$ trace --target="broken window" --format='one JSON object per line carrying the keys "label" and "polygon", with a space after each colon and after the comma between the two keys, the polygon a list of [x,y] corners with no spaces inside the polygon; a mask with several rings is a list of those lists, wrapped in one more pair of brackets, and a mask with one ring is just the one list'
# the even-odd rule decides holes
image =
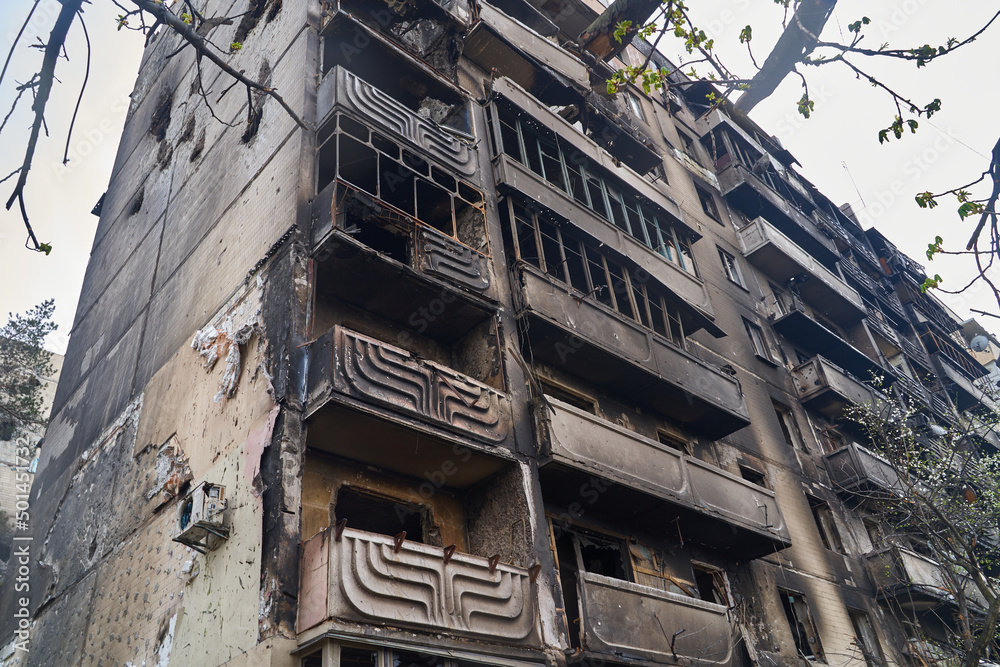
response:
{"label": "broken window", "polygon": [[336,194],[337,213],[343,216],[337,225],[350,230],[355,239],[404,263],[410,262],[414,235],[419,225],[429,227],[460,242],[481,254],[487,250],[483,196],[478,190],[446,173],[387,137],[342,113],[329,119],[319,131],[320,145],[318,151],[318,189],[322,190],[335,181],[341,184]]}
{"label": "broken window", "polygon": [[883,667],[885,662],[880,645],[869,615],[865,612],[857,610],[848,610],[855,633],[855,643],[862,653],[867,667]]}
{"label": "broken window", "polygon": [[699,597],[703,600],[717,604],[728,606],[730,605],[727,582],[723,570],[699,563],[693,563],[692,566],[698,590]]}
{"label": "broken window", "polygon": [[826,549],[842,554],[846,553],[830,507],[822,501],[809,495],[808,501],[823,544]]}
{"label": "broken window", "polygon": [[721,223],[722,219],[713,194],[706,188],[696,183],[695,186],[702,209],[709,217],[716,221]]}
{"label": "broken window", "polygon": [[426,508],[410,503],[392,500],[363,492],[349,486],[342,486],[337,494],[335,505],[335,517],[338,522],[346,519],[350,528],[388,535],[396,535],[405,531],[407,541],[424,543],[424,518],[427,513]]}
{"label": "broken window", "polygon": [[798,449],[802,449],[802,442],[800,433],[790,409],[786,406],[773,401],[772,402],[775,412],[784,441],[789,446]]}
{"label": "broken window", "polygon": [[688,441],[680,437],[658,429],[657,434],[657,439],[659,443],[664,445],[681,453],[690,454],[690,449]]}
{"label": "broken window", "polygon": [[631,92],[626,92],[626,99],[630,110],[637,118],[646,123],[646,118],[645,113],[642,107],[642,104],[638,96]]}
{"label": "broken window", "polygon": [[731,254],[720,248],[718,248],[720,258],[726,277],[732,282],[746,290],[746,285],[739,266],[734,255]]}
{"label": "broken window", "polygon": [[739,467],[740,473],[743,479],[751,483],[764,488],[768,488],[767,477],[765,473],[749,466],[741,465]]}
{"label": "broken window", "polygon": [[820,640],[811,616],[808,605],[804,596],[795,592],[779,589],[779,595],[792,635],[796,649],[801,656],[806,659],[825,663],[825,657],[821,645]]}
{"label": "broken window", "polygon": [[562,139],[526,114],[519,114],[505,106],[497,106],[495,126],[500,129],[492,135],[499,150],[525,166],[581,204],[695,277],[697,271],[690,248],[691,244],[689,236],[669,223],[667,213],[629,188],[604,174],[601,169],[593,166]]}
{"label": "broken window", "polygon": [[[543,271],[553,278],[570,286],[584,298],[590,297],[645,327],[653,330],[678,347],[684,347],[684,330],[680,311],[673,299],[649,283],[649,276],[606,256],[599,244],[568,228],[553,216],[530,209],[511,199],[509,204],[503,203],[499,206],[504,225],[510,229],[509,234],[505,229],[505,239],[514,245],[512,254],[522,261]],[[690,253],[689,246],[683,245],[684,253]]]}
{"label": "broken window", "polygon": [[[321,649],[300,660],[301,667],[323,667],[327,665],[338,667],[469,667],[480,666],[484,667],[495,663],[484,655],[481,660],[456,660],[449,655],[450,651],[434,648],[415,648],[408,650],[379,646],[362,646],[346,645],[328,640]],[[324,653],[327,659],[324,663]]]}
{"label": "broken window", "polygon": [[597,414],[597,407],[596,401],[584,395],[561,386],[544,379],[540,379],[540,384],[544,394],[552,397],[562,402],[573,406],[592,414]]}
{"label": "broken window", "polygon": [[763,331],[759,326],[744,319],[743,321],[751,346],[753,353],[759,358],[770,363],[774,363],[764,337]]}

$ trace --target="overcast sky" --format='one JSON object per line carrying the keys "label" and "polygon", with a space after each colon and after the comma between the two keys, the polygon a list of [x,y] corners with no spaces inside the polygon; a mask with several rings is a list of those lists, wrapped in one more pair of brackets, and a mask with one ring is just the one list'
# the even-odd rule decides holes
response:
{"label": "overcast sky", "polygon": [[[876,226],[902,250],[945,278],[943,287],[957,288],[973,274],[968,258],[940,258],[928,264],[923,252],[937,234],[944,238],[946,248],[959,249],[968,239],[972,225],[959,222],[951,198],[932,212],[918,209],[912,197],[918,192],[944,190],[971,181],[986,168],[990,151],[1000,133],[992,75],[1000,64],[1000,50],[991,45],[1000,37],[1000,25],[994,25],[980,40],[945,59],[919,70],[911,63],[853,61],[923,106],[937,96],[943,100],[942,111],[929,122],[921,119],[919,133],[880,147],[876,131],[889,125],[896,111],[889,99],[836,63],[806,71],[816,106],[812,119],[803,120],[794,107],[801,94],[800,80],[790,78],[751,115],[801,161],[803,174],[836,203],[851,202],[865,227]],[[79,23],[72,28],[67,50],[69,62],[61,60],[47,118],[51,136],[43,138],[32,169],[26,200],[38,239],[54,245],[50,257],[26,250],[24,227],[15,211],[0,211],[0,316],[25,310],[47,298],[56,298],[58,330],[48,344],[53,351],[64,352],[97,222],[89,212],[106,189],[141,52],[143,38],[132,32],[115,30],[115,16],[121,11],[109,0],[95,0],[84,10],[92,46],[91,76],[70,147],[70,164],[61,164],[68,122],[80,88],[87,51]],[[873,48],[886,41],[893,47],[943,43],[950,37],[964,39],[993,16],[992,3],[918,0],[873,3],[860,0],[841,0],[822,37],[833,42],[849,35],[846,25],[866,15],[871,18],[864,44]],[[739,74],[750,76],[754,70],[737,36],[745,25],[752,24],[754,54],[761,62],[781,31],[782,10],[771,0],[691,0],[694,17],[715,40],[728,65]],[[0,135],[0,179],[20,164],[31,116],[25,103]],[[14,82],[27,80],[41,62],[41,50],[19,48],[0,90],[0,107],[5,115],[15,95]],[[1,43],[5,54],[32,5],[32,0],[3,0],[0,4]],[[982,286],[958,296],[940,296],[964,318],[971,307],[1000,313],[992,294]],[[21,43],[29,44],[47,35],[60,6],[57,0],[42,0]],[[1000,331],[993,318],[978,318],[990,331]],[[10,194],[11,181],[0,185],[3,202]],[[677,51],[664,37],[662,49],[671,56]]]}

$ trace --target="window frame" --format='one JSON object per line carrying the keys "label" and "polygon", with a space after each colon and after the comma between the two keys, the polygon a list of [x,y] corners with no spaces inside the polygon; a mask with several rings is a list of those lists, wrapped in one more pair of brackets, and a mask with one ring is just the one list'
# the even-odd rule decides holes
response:
{"label": "window frame", "polygon": [[736,256],[717,246],[717,248],[724,273],[729,280],[744,290],[748,289]]}
{"label": "window frame", "polygon": [[[821,640],[806,597],[804,594],[791,590],[778,587],[777,589],[790,631],[799,657],[812,662],[827,663]],[[802,634],[793,626],[793,622],[797,622],[802,628]],[[805,652],[801,643],[803,639],[810,653]],[[809,637],[810,633],[815,641],[810,641]]]}
{"label": "window frame", "polygon": [[709,217],[720,224],[723,224],[721,212],[714,195],[707,187],[695,182],[694,184],[703,212]]}
{"label": "window frame", "polygon": [[762,327],[746,318],[742,318],[747,336],[750,343],[753,354],[759,359],[773,366],[777,365],[772,355]]}

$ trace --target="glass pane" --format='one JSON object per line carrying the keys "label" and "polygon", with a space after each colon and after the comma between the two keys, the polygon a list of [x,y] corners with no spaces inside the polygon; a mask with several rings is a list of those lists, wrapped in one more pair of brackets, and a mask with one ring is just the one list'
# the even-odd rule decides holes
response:
{"label": "glass pane", "polygon": [[[611,291],[607,274],[605,270],[602,256],[594,249],[587,247],[585,250],[591,280],[595,293],[595,297],[602,303],[609,307],[614,308],[614,303],[611,295]],[[604,289],[597,289],[602,286]]]}
{"label": "glass pane", "polygon": [[555,226],[550,223],[539,219],[538,226],[540,232],[546,273],[559,280],[564,280],[564,275],[559,243]]}
{"label": "glass pane", "polygon": [[517,129],[517,120],[507,111],[501,108],[499,116],[500,132],[503,152],[520,162],[523,162],[519,139]]}
{"label": "glass pane", "polygon": [[611,215],[611,221],[618,227],[627,233],[633,234],[627,220],[624,206],[621,200],[620,195],[617,190],[609,186],[607,192]]}
{"label": "glass pane", "polygon": [[563,191],[567,191],[567,187],[563,172],[559,151],[554,141],[546,139],[540,139],[539,144],[542,157],[542,162],[545,178],[551,183]]}
{"label": "glass pane", "polygon": [[604,197],[602,182],[598,178],[590,174],[586,174],[586,181],[591,203],[591,208],[600,216],[608,219],[609,217]]}
{"label": "glass pane", "polygon": [[520,259],[540,269],[540,255],[537,244],[531,213],[519,204],[513,203],[515,232],[520,253]]}
{"label": "glass pane", "polygon": [[665,337],[670,338],[670,334],[666,326],[666,322],[665,313],[659,295],[650,294],[649,305],[651,320],[651,324],[654,331]]}
{"label": "glass pane", "polygon": [[571,154],[567,159],[566,164],[569,180],[569,191],[576,201],[586,206],[590,206],[585,185],[584,176],[581,165],[574,163]]}
{"label": "glass pane", "polygon": [[611,277],[613,290],[619,312],[635,320],[635,316],[629,295],[629,286],[626,280],[621,266],[614,262],[607,260],[606,261]]}
{"label": "glass pane", "polygon": [[697,275],[693,257],[688,239],[682,233],[677,233],[677,235],[681,265],[687,272],[693,275]]}
{"label": "glass pane", "polygon": [[575,289],[584,294],[588,293],[591,289],[588,284],[586,276],[585,260],[581,253],[579,242],[563,234],[563,248],[566,259],[566,267],[569,274],[569,279],[571,284]]}
{"label": "glass pane", "polygon": [[394,652],[392,663],[393,667],[443,667],[445,664],[445,659],[439,656],[414,652]]}

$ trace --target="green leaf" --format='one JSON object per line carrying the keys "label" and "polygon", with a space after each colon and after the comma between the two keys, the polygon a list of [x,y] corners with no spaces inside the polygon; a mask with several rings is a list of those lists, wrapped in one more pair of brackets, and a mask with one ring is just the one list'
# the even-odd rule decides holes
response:
{"label": "green leaf", "polygon": [[739,39],[740,43],[749,43],[752,38],[752,28],[750,25],[746,25],[741,31],[739,35]]}

